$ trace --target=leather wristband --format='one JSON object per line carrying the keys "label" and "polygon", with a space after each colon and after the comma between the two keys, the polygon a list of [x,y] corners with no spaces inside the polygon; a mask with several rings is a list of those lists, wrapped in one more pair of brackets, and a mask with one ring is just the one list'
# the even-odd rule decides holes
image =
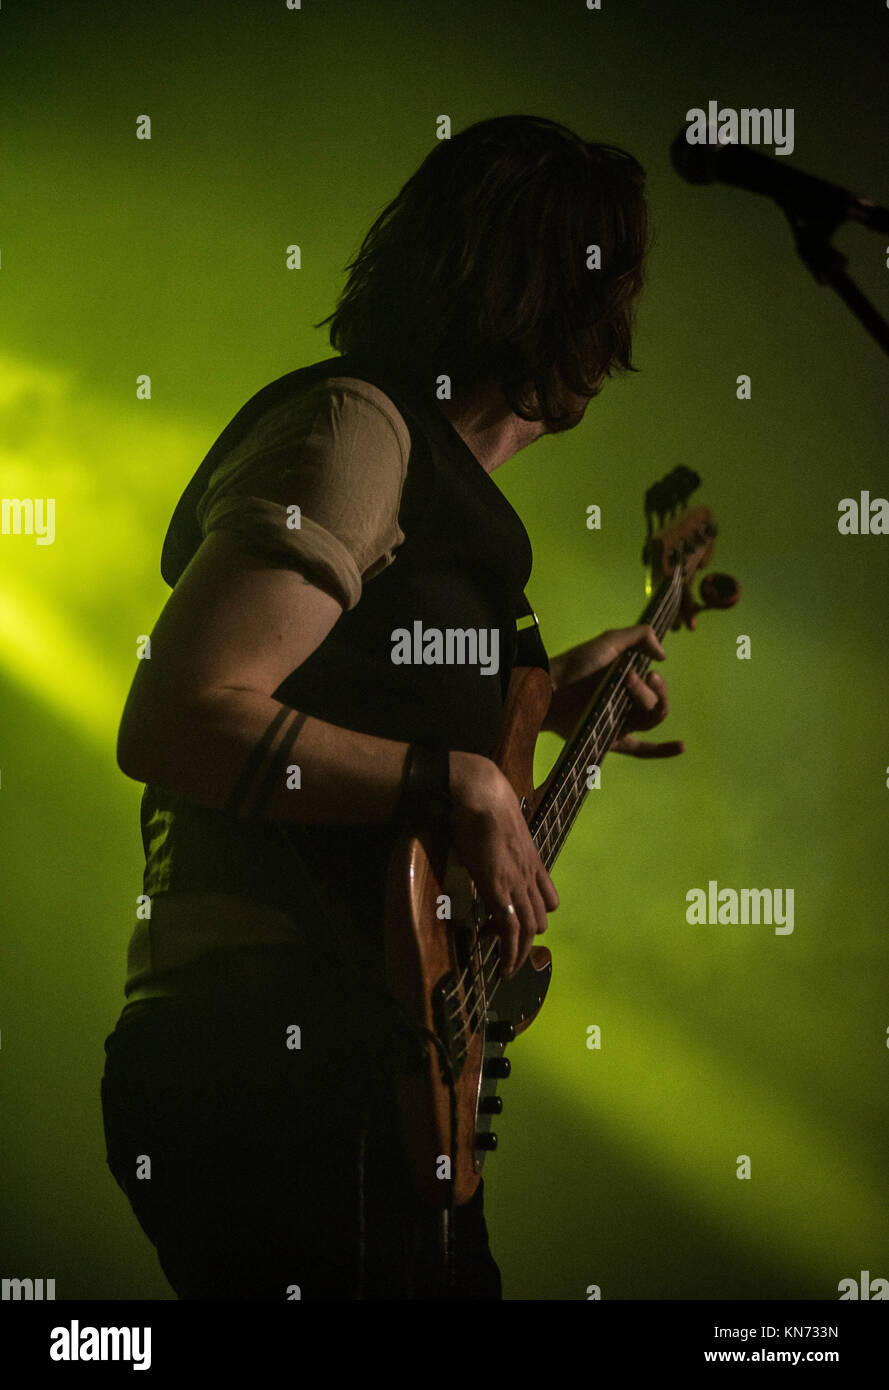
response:
{"label": "leather wristband", "polygon": [[452,805],[449,783],[449,750],[443,747],[420,744],[411,744],[401,795],[391,821],[400,828],[413,828],[421,824],[437,826],[449,824]]}

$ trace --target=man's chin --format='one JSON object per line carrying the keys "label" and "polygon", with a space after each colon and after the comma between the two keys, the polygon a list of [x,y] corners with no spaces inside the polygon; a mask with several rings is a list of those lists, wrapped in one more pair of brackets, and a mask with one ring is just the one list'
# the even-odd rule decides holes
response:
{"label": "man's chin", "polygon": [[556,419],[548,419],[544,420],[545,428],[544,433],[549,434],[561,433],[577,427],[583,420],[586,407],[578,411],[569,413]]}

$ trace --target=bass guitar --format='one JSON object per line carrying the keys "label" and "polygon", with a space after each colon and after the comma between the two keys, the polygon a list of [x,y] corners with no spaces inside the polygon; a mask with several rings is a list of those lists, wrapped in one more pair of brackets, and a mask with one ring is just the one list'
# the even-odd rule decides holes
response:
{"label": "bass guitar", "polygon": [[[485,1155],[498,1145],[491,1123],[503,1108],[496,1084],[511,1073],[505,1048],[534,1022],[544,1003],[552,972],[551,951],[538,945],[514,977],[505,981],[499,974],[500,943],[473,882],[450,849],[446,833],[419,825],[403,833],[393,848],[388,868],[385,917],[387,987],[424,1043],[416,1069],[399,1076],[397,1084],[404,1148],[415,1189],[422,1199],[443,1209],[468,1202],[478,1187]],[[515,668],[511,675],[493,759],[515,790],[542,862],[550,873],[587,794],[591,775],[626,728],[631,702],[625,683],[631,669],[644,676],[650,658],[636,650],[621,655],[605,670],[583,717],[541,787],[533,788],[533,751],[552,697],[552,683],[543,667]],[[701,581],[699,604],[691,597],[691,580],[711,559],[717,528],[711,511],[703,506],[687,509],[688,498],[701,481],[690,469],[676,469],[646,494],[648,533],[643,558],[649,568],[649,600],[638,622],[651,625],[661,640],[670,628],[694,627],[697,611],[733,606],[741,592],[730,576],[711,574]]]}

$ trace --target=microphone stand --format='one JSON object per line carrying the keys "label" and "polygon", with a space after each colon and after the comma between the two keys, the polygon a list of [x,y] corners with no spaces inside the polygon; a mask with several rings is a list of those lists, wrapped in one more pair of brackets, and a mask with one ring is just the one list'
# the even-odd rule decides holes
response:
{"label": "microphone stand", "polygon": [[[818,204],[818,199],[789,196],[779,202],[791,224],[799,254],[818,284],[829,284],[884,351],[889,356],[889,325],[845,270],[848,258],[831,245],[830,237],[844,221],[857,220],[855,204],[841,211]],[[873,230],[889,232],[889,219],[886,226],[882,225],[881,210],[874,209],[876,215],[865,222]]]}

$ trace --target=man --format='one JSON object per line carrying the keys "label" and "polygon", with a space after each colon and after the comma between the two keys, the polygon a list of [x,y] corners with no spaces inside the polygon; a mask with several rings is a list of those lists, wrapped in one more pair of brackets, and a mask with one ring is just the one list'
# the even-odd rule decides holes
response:
{"label": "man", "polygon": [[[588,143],[543,118],[505,117],[479,123],[439,146],[376,221],[365,239],[331,324],[331,343],[342,355],[283,376],[252,397],[221,435],[182,496],[163,545],[162,572],[173,587],[127,699],[117,750],[122,771],[144,783],[145,890],[129,951],[128,1004],[108,1041],[103,1100],[109,1162],[180,1298],[500,1298],[500,1274],[488,1248],[482,1192],[456,1212],[452,1282],[444,1281],[437,1213],[414,1196],[401,1148],[393,1085],[407,1045],[385,987],[382,933],[384,873],[396,829],[425,798],[446,806],[453,845],[492,914],[505,975],[520,968],[558,899],[511,788],[490,757],[513,664],[548,666],[555,690],[547,727],[568,736],[588,700],[598,672],[631,644],[664,655],[650,628],[608,633],[549,662],[540,641],[516,630],[532,559],[526,530],[489,475],[540,435],[574,427],[612,369],[630,369],[630,319],[642,280],[646,233],[642,169],[620,150]],[[394,633],[421,628],[488,634],[498,663],[397,659]],[[636,729],[657,725],[668,711],[661,677],[631,680]],[[681,744],[642,745],[627,735],[614,746],[633,755],[673,755]],[[589,268],[591,244],[601,248],[601,268]]]}

